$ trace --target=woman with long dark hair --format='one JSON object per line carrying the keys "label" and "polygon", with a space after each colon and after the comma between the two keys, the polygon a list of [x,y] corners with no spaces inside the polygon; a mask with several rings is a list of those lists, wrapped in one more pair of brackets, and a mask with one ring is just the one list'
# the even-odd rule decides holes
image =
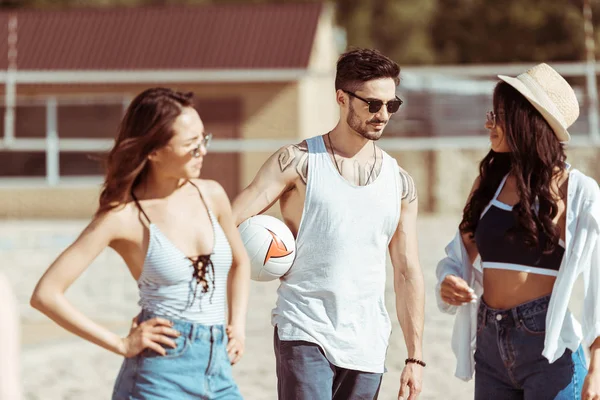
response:
{"label": "woman with long dark hair", "polygon": [[[216,398],[242,398],[231,374],[231,367],[243,354],[249,278],[249,261],[233,220],[229,201],[223,189],[217,182],[198,179],[211,136],[205,130],[202,121],[194,108],[192,94],[154,87],[139,94],[131,103],[121,124],[115,144],[108,157],[106,178],[95,217],[74,243],[61,254],[42,277],[33,294],[30,304],[68,330],[125,358],[115,385],[113,399]],[[139,288],[141,313],[134,319],[129,335],[123,338],[96,324],[76,309],[64,296],[65,291],[106,247],[111,247],[123,258]],[[225,319],[226,303],[229,309],[227,323]]]}
{"label": "woman with long dark hair", "polygon": [[[438,264],[438,306],[444,312],[457,313],[452,346],[458,360],[457,376],[468,381],[475,373],[475,399],[597,399],[600,394],[600,203],[600,191],[596,182],[566,163],[565,144],[571,138],[567,130],[580,114],[575,92],[558,73],[546,64],[540,64],[515,78],[502,76],[494,91],[492,111],[488,113],[485,126],[490,132],[491,150],[480,163],[479,173],[465,207],[457,235],[446,249],[447,256]],[[585,285],[583,329],[567,308],[574,283],[581,274]],[[591,350],[591,370],[587,371],[583,345]]]}

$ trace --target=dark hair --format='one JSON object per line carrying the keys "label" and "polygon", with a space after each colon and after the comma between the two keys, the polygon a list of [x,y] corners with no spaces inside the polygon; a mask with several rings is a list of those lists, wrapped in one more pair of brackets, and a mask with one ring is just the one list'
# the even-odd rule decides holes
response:
{"label": "dark hair", "polygon": [[173,136],[172,126],[184,107],[193,107],[193,94],[178,92],[165,88],[150,88],[139,94],[130,104],[121,122],[115,143],[106,160],[106,174],[103,189],[100,195],[99,204],[97,215],[115,208],[127,202],[131,191],[144,177],[148,169],[148,155],[166,145]]}
{"label": "dark hair", "polygon": [[[549,237],[543,252],[552,252],[559,241],[559,234],[552,220],[557,215],[558,207],[551,189],[552,181],[557,172],[564,169],[566,157],[564,148],[547,122],[525,97],[507,83],[499,81],[494,91],[493,102],[498,124],[503,128],[510,153],[501,154],[490,151],[479,164],[480,178],[479,187],[475,190],[464,208],[463,217],[459,227],[461,232],[473,235],[476,230],[481,213],[491,200],[503,177],[510,172],[515,178],[520,201],[513,209],[517,222],[515,228],[509,232],[509,236],[519,231],[524,233],[526,244],[531,247],[538,247],[540,230]],[[531,208],[537,201],[539,206],[537,213]]]}
{"label": "dark hair", "polygon": [[359,89],[363,83],[375,79],[390,78],[394,79],[396,86],[399,84],[399,76],[400,70],[399,65],[378,51],[373,49],[365,49],[357,48],[342,54],[338,60],[335,83],[335,90],[342,90],[355,91]]}

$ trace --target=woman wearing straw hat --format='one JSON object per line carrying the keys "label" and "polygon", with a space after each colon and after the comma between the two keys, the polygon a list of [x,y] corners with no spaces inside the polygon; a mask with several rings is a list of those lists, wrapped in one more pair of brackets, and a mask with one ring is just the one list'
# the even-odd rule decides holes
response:
{"label": "woman wearing straw hat", "polygon": [[[558,73],[546,64],[541,64],[514,78],[501,75],[493,96],[493,111],[488,113],[485,126],[490,132],[491,150],[480,163],[480,172],[464,209],[462,220],[455,238],[446,248],[447,256],[437,266],[438,286],[436,292],[440,310],[457,315],[451,345],[458,361],[456,375],[467,381],[475,374],[475,399],[600,399],[600,191],[595,181],[567,164],[563,146],[571,139],[567,130],[580,114],[575,92]],[[582,327],[567,308],[575,281],[581,274],[585,289]],[[590,369],[588,373],[582,345],[591,351]]]}

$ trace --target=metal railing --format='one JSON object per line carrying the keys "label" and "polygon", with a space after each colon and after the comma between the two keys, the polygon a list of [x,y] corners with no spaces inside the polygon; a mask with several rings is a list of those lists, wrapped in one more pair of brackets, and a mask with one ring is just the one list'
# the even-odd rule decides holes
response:
{"label": "metal railing", "polygon": [[[58,131],[58,110],[60,105],[107,104],[120,105],[124,111],[131,99],[128,95],[114,95],[67,96],[20,99],[19,105],[44,105],[46,113],[45,138],[22,138],[6,130],[4,138],[0,139],[0,151],[19,151],[44,152],[46,156],[46,175],[44,181],[46,185],[56,185],[64,181],[75,182],[97,181],[98,177],[81,178],[73,177],[61,177],[59,166],[61,152],[104,152],[111,149],[114,139],[84,138],[61,138]],[[497,74],[517,75],[532,66],[529,64],[513,65],[425,67],[411,67],[402,69],[402,74],[418,78],[416,82],[431,82],[432,77],[445,78],[444,96],[452,95],[452,85],[446,85],[460,79],[462,85],[470,80],[477,89],[476,93],[489,95],[489,85],[481,85],[482,81],[493,82]],[[386,131],[386,136],[377,143],[386,151],[413,151],[455,149],[484,149],[490,146],[487,135],[467,136],[397,137]],[[14,72],[14,83],[38,83],[97,82],[102,81],[112,83],[116,80],[130,78],[110,72],[103,73],[100,78],[89,71],[71,73],[71,81],[63,72]],[[290,139],[214,139],[210,152],[272,152],[285,145],[290,143]],[[583,95],[581,118],[589,119],[583,128],[587,134],[574,134],[570,147],[582,147],[599,146],[600,139],[590,134],[592,130],[589,118],[593,113],[588,112],[587,95]],[[583,63],[549,63],[567,78],[585,75],[587,65]],[[151,80],[157,78],[158,73],[162,79],[166,77],[164,71],[141,74],[143,80]],[[434,114],[442,111],[436,105],[433,115],[427,116],[439,124],[448,116]],[[429,96],[439,96],[437,89],[432,86],[422,88],[427,91]],[[473,122],[476,117],[483,134],[483,115],[476,114],[470,117]],[[8,83],[9,74],[0,71],[0,82]],[[30,178],[22,177],[23,181],[40,182],[40,178]],[[16,182],[15,178],[0,178],[0,182]],[[229,79],[242,79],[233,74]],[[580,87],[576,89],[581,93],[586,91]],[[596,65],[596,72],[600,72],[600,68]],[[401,82],[400,91],[404,90]],[[300,74],[300,70],[293,73]],[[185,77],[191,79],[192,75]]]}

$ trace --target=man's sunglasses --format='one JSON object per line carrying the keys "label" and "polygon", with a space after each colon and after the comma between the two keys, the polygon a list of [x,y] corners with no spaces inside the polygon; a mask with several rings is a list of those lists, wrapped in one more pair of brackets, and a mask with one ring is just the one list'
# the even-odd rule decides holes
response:
{"label": "man's sunglasses", "polygon": [[403,102],[400,98],[396,96],[394,100],[391,100],[387,102],[383,102],[382,100],[368,100],[361,97],[350,91],[342,90],[351,96],[356,98],[368,104],[370,113],[378,113],[382,106],[385,104],[387,109],[388,113],[392,114],[398,111]]}

